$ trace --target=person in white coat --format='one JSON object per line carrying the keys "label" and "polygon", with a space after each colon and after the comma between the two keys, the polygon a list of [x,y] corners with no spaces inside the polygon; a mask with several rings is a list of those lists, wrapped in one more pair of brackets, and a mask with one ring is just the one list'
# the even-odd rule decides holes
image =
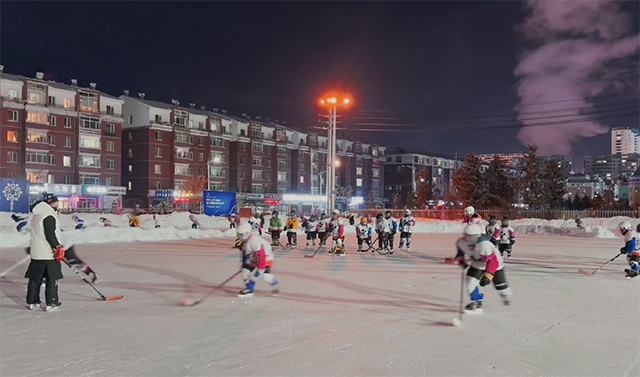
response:
{"label": "person in white coat", "polygon": [[45,280],[45,296],[46,306],[45,311],[49,311],[57,308],[61,305],[58,294],[58,280],[63,278],[60,261],[64,259],[65,250],[60,241],[60,229],[57,214],[58,200],[55,195],[48,193],[43,193],[43,200],[35,204],[31,210],[33,214],[30,236],[31,236],[29,252],[32,258],[24,277],[29,279],[27,290],[26,302],[30,310],[35,310],[40,307],[40,290],[43,280]]}

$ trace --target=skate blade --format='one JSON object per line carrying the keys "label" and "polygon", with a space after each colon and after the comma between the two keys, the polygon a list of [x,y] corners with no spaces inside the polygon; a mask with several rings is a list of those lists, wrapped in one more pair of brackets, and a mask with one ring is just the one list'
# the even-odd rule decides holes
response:
{"label": "skate blade", "polygon": [[472,315],[481,315],[483,313],[483,309],[482,308],[478,308],[480,309],[470,310],[465,309],[465,314]]}
{"label": "skate blade", "polygon": [[254,293],[250,293],[248,294],[238,294],[238,297],[245,298],[252,298],[254,295]]}

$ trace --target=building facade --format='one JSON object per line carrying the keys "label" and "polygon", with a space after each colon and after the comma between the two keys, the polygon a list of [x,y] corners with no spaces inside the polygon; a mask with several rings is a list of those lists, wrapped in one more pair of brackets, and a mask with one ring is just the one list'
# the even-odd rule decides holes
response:
{"label": "building facade", "polygon": [[[62,208],[101,208],[111,206],[112,197],[107,193],[122,195],[120,170],[121,158],[122,101],[98,90],[93,82],[88,88],[80,87],[74,79],[70,85],[45,80],[43,73],[38,72],[34,78],[6,74],[0,68],[0,123],[2,134],[0,141],[0,178],[28,179],[34,188],[54,190],[56,185],[60,188],[64,186],[67,190],[60,189]],[[34,191],[34,201],[39,193]]]}
{"label": "building facade", "polygon": [[613,181],[621,177],[630,177],[638,169],[640,160],[640,154],[636,153],[631,153],[629,154],[592,155],[592,156],[584,156],[584,171],[587,175],[599,177],[604,180],[610,179]]}
{"label": "building facade", "polygon": [[636,128],[622,127],[612,128],[611,133],[611,154],[635,154],[640,153],[640,130]]}

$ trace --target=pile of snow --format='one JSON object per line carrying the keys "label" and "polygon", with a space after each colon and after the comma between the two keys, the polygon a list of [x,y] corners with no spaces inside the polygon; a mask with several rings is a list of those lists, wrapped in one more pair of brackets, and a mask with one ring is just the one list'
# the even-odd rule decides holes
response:
{"label": "pile of snow", "polygon": [[[199,239],[235,237],[235,230],[229,228],[229,221],[223,217],[211,217],[204,215],[195,215],[200,224],[200,229],[191,229],[191,223],[188,212],[178,212],[166,215],[156,215],[159,228],[155,228],[156,221],[152,215],[140,215],[141,225],[138,229],[129,227],[127,215],[95,214],[77,214],[84,222],[84,229],[76,230],[71,215],[59,214],[60,226],[78,244],[88,243],[133,242],[153,242],[166,240]],[[533,219],[511,220],[510,224],[517,234],[544,235],[596,238],[616,238],[619,234],[616,230],[621,221],[629,221],[635,226],[637,220],[624,217],[582,219],[585,228],[577,228],[574,220],[547,220]],[[0,236],[2,240],[0,247],[26,247],[29,243],[28,225],[25,233],[17,233],[16,224],[11,218],[11,213],[0,211]],[[414,233],[461,233],[465,227],[461,221],[446,221],[418,219],[414,229]],[[345,218],[345,234],[355,234],[355,227],[349,225]],[[103,216],[112,222],[113,227],[104,227],[100,220]],[[268,216],[265,220],[265,228],[268,227]],[[301,229],[298,233],[303,234]]]}

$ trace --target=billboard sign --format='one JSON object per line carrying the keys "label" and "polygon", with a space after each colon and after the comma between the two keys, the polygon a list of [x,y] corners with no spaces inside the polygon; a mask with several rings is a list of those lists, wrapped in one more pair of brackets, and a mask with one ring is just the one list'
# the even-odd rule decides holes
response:
{"label": "billboard sign", "polygon": [[29,197],[30,181],[19,179],[8,179],[0,178],[0,211],[6,212],[29,213]]}
{"label": "billboard sign", "polygon": [[237,201],[235,192],[211,191],[204,190],[203,195],[204,213],[209,216],[228,216],[237,213]]}

